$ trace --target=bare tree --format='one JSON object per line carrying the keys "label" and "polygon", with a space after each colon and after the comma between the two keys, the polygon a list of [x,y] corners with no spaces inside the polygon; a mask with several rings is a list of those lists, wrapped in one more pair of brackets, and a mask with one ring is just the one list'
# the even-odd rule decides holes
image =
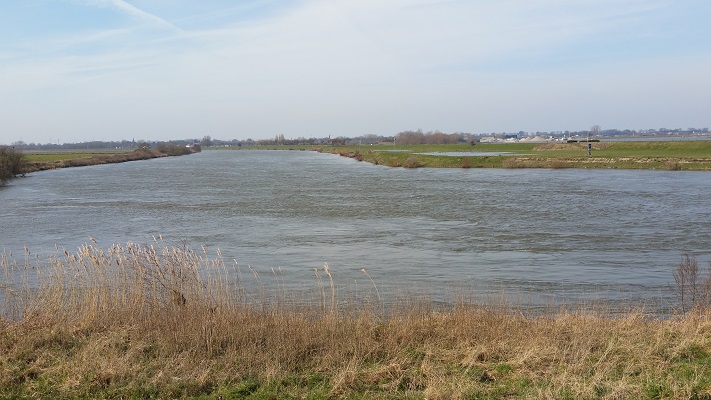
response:
{"label": "bare tree", "polygon": [[601,127],[598,125],[593,125],[590,129],[588,133],[588,143],[590,140],[591,136],[594,138],[600,135],[601,131]]}
{"label": "bare tree", "polygon": [[695,256],[686,254],[673,272],[673,276],[676,284],[676,291],[680,304],[682,313],[696,308],[703,308],[711,306],[711,264],[710,262],[705,275],[699,267]]}

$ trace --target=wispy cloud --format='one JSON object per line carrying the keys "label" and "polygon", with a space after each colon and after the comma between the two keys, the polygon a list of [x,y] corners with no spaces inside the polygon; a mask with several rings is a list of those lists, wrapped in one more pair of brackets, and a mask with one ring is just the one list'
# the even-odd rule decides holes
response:
{"label": "wispy cloud", "polygon": [[180,28],[158,16],[145,11],[131,4],[124,0],[83,0],[87,4],[111,8],[141,20],[163,28],[177,32],[183,32]]}
{"label": "wispy cloud", "polygon": [[[271,137],[276,132],[292,137],[331,134],[395,133],[399,130],[416,128],[461,131],[584,129],[594,123],[607,127],[638,128],[680,123],[700,126],[711,122],[700,108],[710,87],[703,71],[711,68],[711,38],[707,32],[693,27],[702,22],[682,23],[710,5],[694,0],[694,7],[669,0],[502,0],[495,2],[448,0],[279,1],[234,3],[226,0],[185,1],[157,0],[149,2],[106,0],[69,0],[93,7],[80,7],[110,19],[106,26],[34,37],[9,46],[0,45],[0,108],[7,110],[7,123],[21,130],[30,114],[16,98],[35,104],[46,130],[71,132],[90,124],[107,136],[132,129],[162,138],[210,135],[214,137]],[[127,14],[139,23],[116,17]],[[672,108],[665,99],[680,99]],[[632,101],[636,93],[645,99]]]}

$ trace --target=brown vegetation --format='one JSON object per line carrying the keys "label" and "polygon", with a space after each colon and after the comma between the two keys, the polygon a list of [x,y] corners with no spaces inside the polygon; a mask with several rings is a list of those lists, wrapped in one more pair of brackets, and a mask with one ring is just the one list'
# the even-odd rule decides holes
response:
{"label": "brown vegetation", "polygon": [[471,136],[472,135],[459,133],[447,134],[439,131],[435,131],[424,133],[420,130],[415,131],[405,131],[398,133],[395,137],[395,144],[398,145],[434,144],[453,144],[469,142],[473,144]]}
{"label": "brown vegetation", "polygon": [[403,162],[402,166],[406,168],[418,168],[422,166],[417,157],[413,155],[414,156],[410,156]]}
{"label": "brown vegetation", "polygon": [[676,291],[682,312],[695,309],[702,309],[711,308],[711,263],[708,264],[705,272],[700,269],[696,257],[691,255],[685,254],[673,274],[676,285]]}
{"label": "brown vegetation", "polygon": [[[338,148],[333,151],[335,154],[339,154],[341,156],[355,159],[359,161],[363,161],[363,154],[358,150],[354,150],[346,148]],[[320,147],[317,151],[321,152],[321,151]]]}
{"label": "brown vegetation", "polygon": [[[401,298],[386,308],[374,282],[364,273],[373,287],[354,301],[345,301],[328,266],[315,270],[317,286],[313,296],[265,290],[250,291],[235,270],[224,265],[219,257],[213,259],[185,248],[157,245],[115,245],[105,251],[93,246],[84,246],[75,254],[66,252],[46,262],[19,263],[7,254],[2,257],[3,284],[0,288],[3,317],[0,323],[0,397],[151,397],[166,398],[204,396],[212,398],[433,398],[708,398],[711,394],[711,314],[706,307],[672,319],[657,319],[634,311],[615,317],[587,310],[572,312],[556,311],[527,315],[521,308],[487,307],[461,301],[444,309],[422,299]],[[251,268],[257,282],[262,280]]]}

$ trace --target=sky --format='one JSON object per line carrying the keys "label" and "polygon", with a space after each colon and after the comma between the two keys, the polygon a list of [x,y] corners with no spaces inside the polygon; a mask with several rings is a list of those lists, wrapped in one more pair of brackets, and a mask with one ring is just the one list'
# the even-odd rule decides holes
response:
{"label": "sky", "polygon": [[162,140],[210,137],[224,140],[272,138],[282,133],[286,138],[339,136],[392,135],[405,130],[482,133],[585,130],[596,124],[604,129],[701,128],[711,126],[711,2],[705,0],[67,0],[1,0],[0,5],[0,143],[63,143],[99,140]]}

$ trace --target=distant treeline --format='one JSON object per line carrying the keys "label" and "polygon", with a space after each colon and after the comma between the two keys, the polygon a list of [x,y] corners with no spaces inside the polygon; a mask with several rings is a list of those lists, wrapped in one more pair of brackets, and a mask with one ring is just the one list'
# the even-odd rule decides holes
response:
{"label": "distant treeline", "polygon": [[446,144],[469,143],[475,143],[479,140],[474,135],[467,133],[458,133],[448,134],[438,131],[434,131],[423,133],[421,129],[416,131],[404,131],[397,134],[395,138],[395,143],[400,145],[421,144]]}
{"label": "distant treeline", "polygon": [[[183,147],[199,145],[203,147],[232,147],[274,145],[336,145],[389,143],[402,144],[440,144],[475,143],[484,137],[494,137],[504,139],[522,139],[527,137],[538,136],[546,138],[568,138],[577,136],[581,137],[590,134],[590,130],[573,131],[493,132],[476,134],[461,132],[447,133],[437,130],[425,132],[419,129],[403,131],[391,136],[372,134],[350,137],[343,136],[312,138],[299,137],[295,139],[288,139],[282,134],[277,134],[271,139],[236,139],[228,140],[214,139],[209,136],[205,136],[201,139],[186,139],[163,141],[132,140],[112,141],[92,141],[76,143],[52,144],[27,143],[20,141],[12,143],[12,147],[21,150],[65,150],[88,149],[121,149],[154,148],[161,145],[173,145]],[[666,137],[709,134],[709,128],[674,128],[643,129],[637,130],[601,129],[597,126],[598,130],[594,131],[594,136],[605,137]]]}
{"label": "distant treeline", "polygon": [[45,151],[50,150],[101,149],[156,149],[165,153],[166,146],[192,147],[196,146],[207,147],[231,147],[281,145],[340,145],[391,143],[404,144],[437,144],[468,143],[478,141],[477,137],[469,133],[457,133],[449,134],[438,131],[423,132],[421,129],[416,131],[404,131],[392,136],[370,134],[353,137],[333,137],[309,138],[301,137],[294,139],[288,139],[282,134],[275,135],[274,139],[265,139],[255,140],[251,139],[241,140],[236,139],[226,140],[214,139],[210,136],[205,136],[201,139],[188,139],[164,141],[160,142],[143,140],[121,141],[93,141],[76,143],[48,144],[27,143],[20,141],[13,143],[12,147],[18,150],[28,151],[39,150]]}
{"label": "distant treeline", "polygon": [[174,155],[188,154],[195,151],[186,151],[182,149],[198,147],[202,144],[202,140],[192,139],[182,139],[184,140],[157,141],[135,140],[129,141],[125,140],[121,141],[94,141],[74,143],[54,144],[50,143],[46,144],[30,143],[29,144],[22,141],[15,142],[10,146],[16,150],[29,151],[37,150],[46,151],[79,150],[85,149],[87,150],[102,149],[155,149],[165,154]]}
{"label": "distant treeline", "polygon": [[57,144],[49,143],[45,144],[33,143],[26,143],[22,141],[19,141],[12,143],[12,147],[19,150],[66,150],[89,149],[136,149],[140,147],[140,142],[123,140],[121,141],[90,141],[86,142]]}

